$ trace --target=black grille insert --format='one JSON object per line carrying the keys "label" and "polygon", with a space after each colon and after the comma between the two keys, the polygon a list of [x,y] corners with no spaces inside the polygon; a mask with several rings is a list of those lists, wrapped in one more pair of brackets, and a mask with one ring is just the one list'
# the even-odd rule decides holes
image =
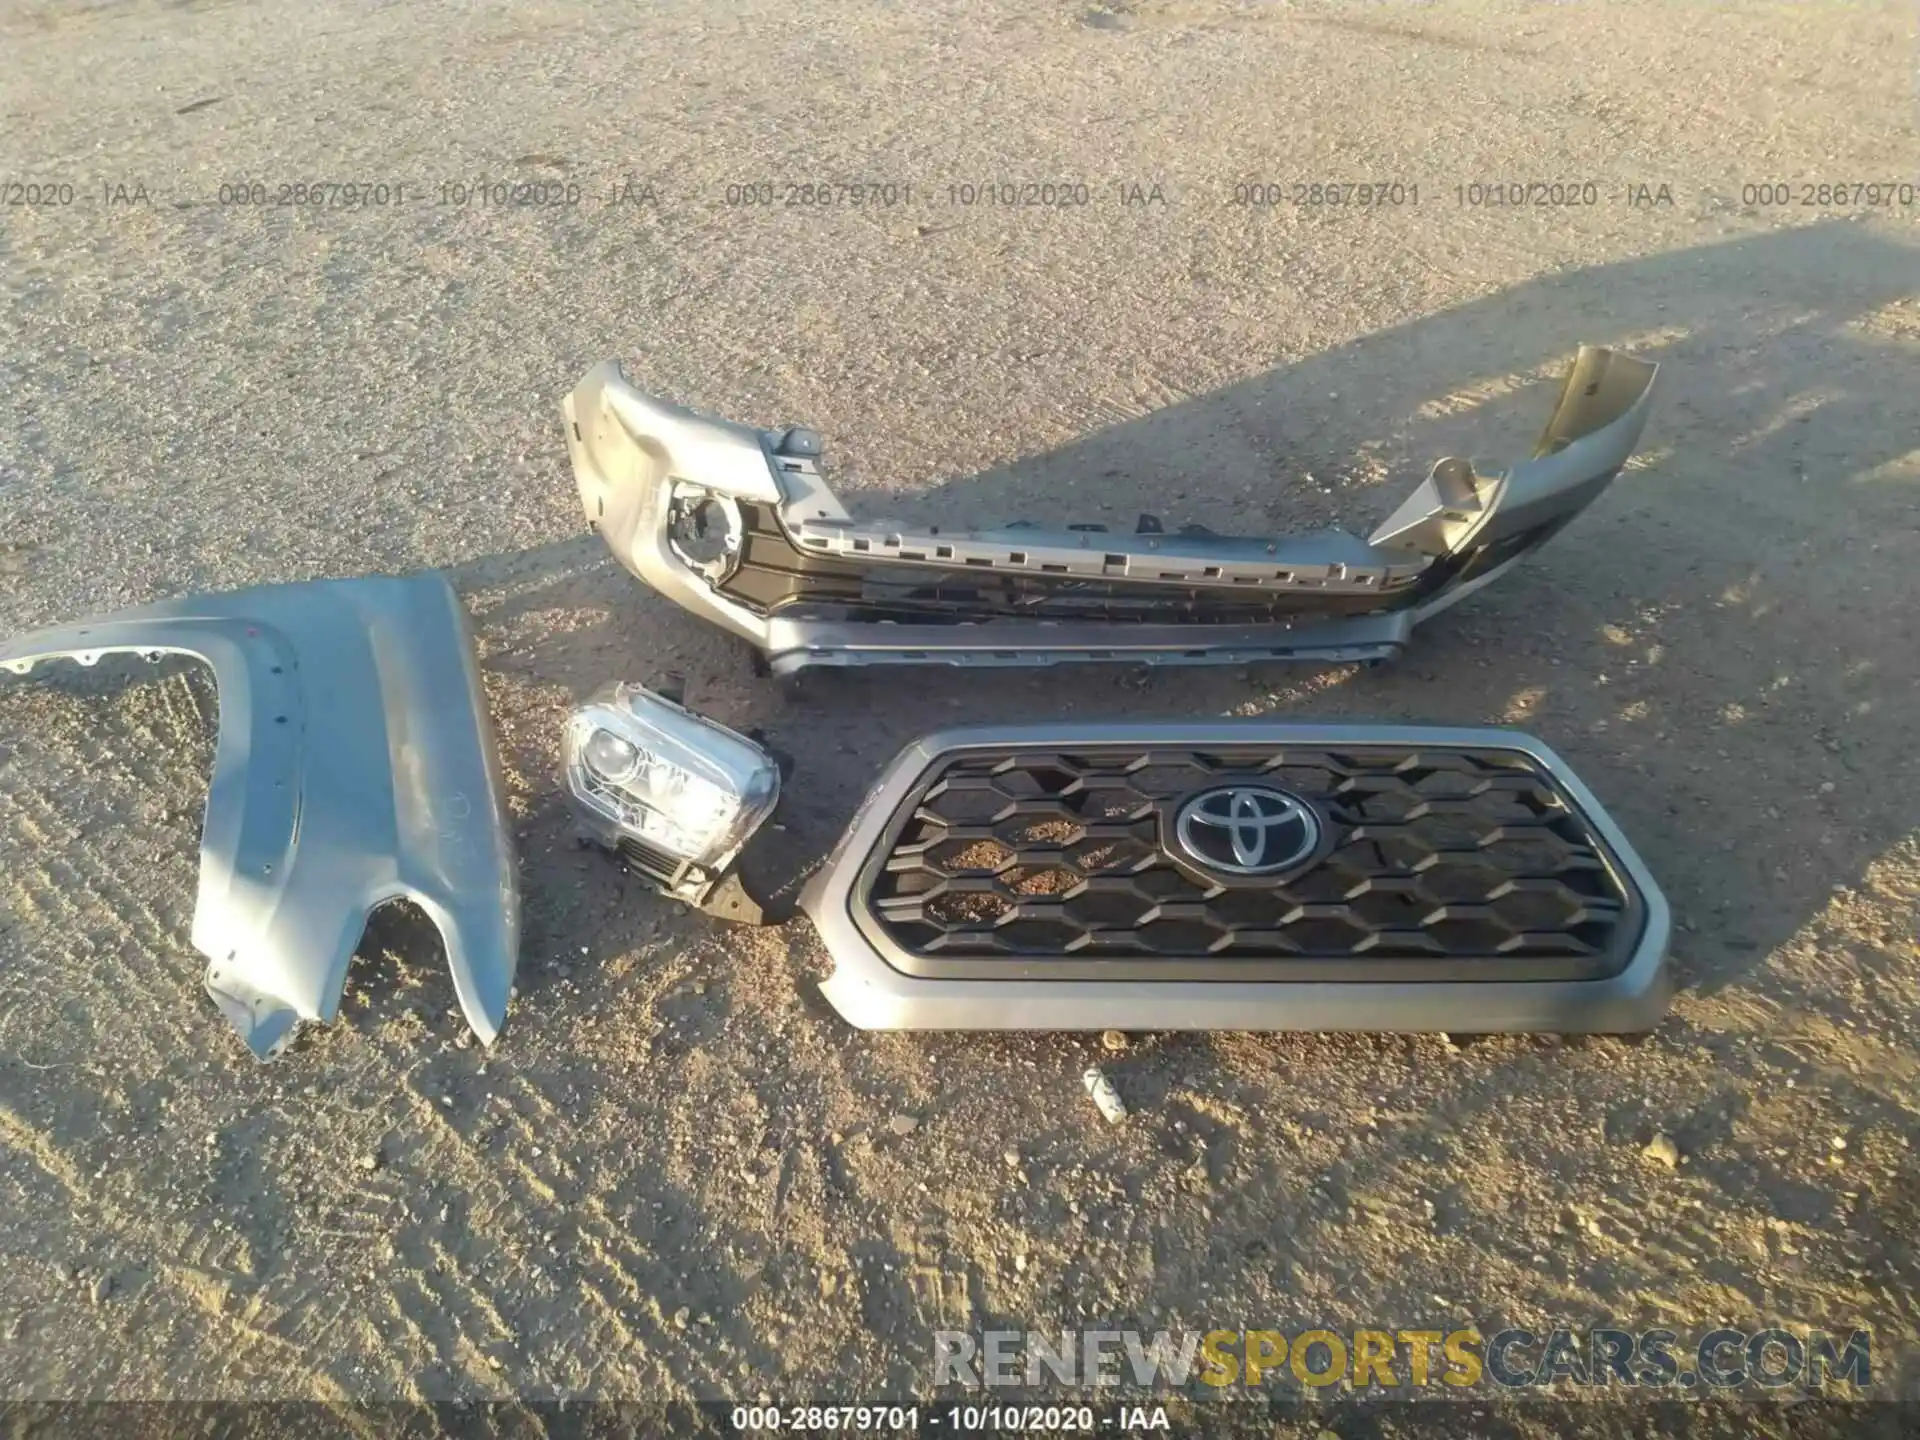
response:
{"label": "black grille insert", "polygon": [[1031,572],[936,570],[887,562],[886,557],[853,559],[800,550],[788,537],[772,507],[742,501],[743,544],[738,566],[718,588],[724,596],[758,614],[804,619],[951,625],[989,620],[1116,622],[1207,625],[1282,624],[1307,616],[1364,614],[1402,608],[1417,591],[1415,584],[1360,592],[1231,593],[1220,587],[1202,588],[1124,580],[1109,582]]}
{"label": "black grille insert", "polygon": [[[1624,970],[1644,923],[1644,906],[1608,846],[1553,774],[1532,754],[1501,748],[1359,744],[1205,748],[1126,745],[973,748],[942,757],[911,789],[863,870],[853,909],[897,969],[927,977],[1400,980],[1554,980],[1603,978]],[[1313,806],[1327,835],[1321,856],[1302,871],[1273,880],[1213,880],[1172,858],[1171,817],[1188,796],[1233,782],[1281,789]]]}

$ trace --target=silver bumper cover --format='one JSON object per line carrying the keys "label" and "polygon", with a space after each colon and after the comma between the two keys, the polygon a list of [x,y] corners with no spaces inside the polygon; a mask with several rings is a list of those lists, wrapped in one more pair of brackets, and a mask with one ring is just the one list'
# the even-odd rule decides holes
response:
{"label": "silver bumper cover", "polygon": [[390,900],[409,899],[431,918],[443,938],[459,1004],[479,1039],[491,1044],[504,1023],[517,957],[520,894],[490,726],[463,610],[443,577],[427,574],[265,587],[167,602],[22,636],[0,645],[0,668],[22,675],[41,659],[69,658],[90,666],[106,653],[189,654],[212,667],[220,698],[216,752],[203,830],[192,943],[207,957],[207,991],[258,1059],[274,1059],[303,1021],[331,1021],[369,912]]}
{"label": "silver bumper cover", "polygon": [[[686,609],[753,643],[776,675],[812,666],[912,663],[1035,665],[1082,661],[1185,664],[1382,659],[1402,650],[1415,624],[1470,593],[1549,538],[1602,490],[1631,455],[1645,425],[1657,366],[1598,347],[1579,349],[1534,455],[1504,471],[1480,475],[1466,459],[1446,458],[1366,541],[1340,530],[1280,537],[1229,537],[1144,524],[1139,534],[1024,526],[959,533],[851,517],[820,473],[820,439],[808,430],[762,431],[672,405],[635,389],[615,361],[597,365],[563,401],[570,458],[586,518],[630,572]],[[683,507],[708,502],[729,518],[725,544],[710,557],[692,558],[671,534]]]}
{"label": "silver bumper cover", "polygon": [[[906,748],[867,795],[841,841],[801,897],[835,966],[821,990],[841,1016],[864,1030],[1216,1030],[1422,1032],[1639,1032],[1656,1026],[1670,1002],[1668,906],[1649,871],[1593,795],[1549,748],[1525,734],[1500,728],[1226,722],[974,727],[932,734]],[[1326,978],[1346,966],[1359,976],[1370,962],[1313,962],[1298,967],[1315,978],[1235,980],[1203,959],[1157,963],[1162,974],[1187,970],[1206,979],[1127,978],[1148,967],[1135,963],[1083,964],[1084,978],[1052,979],[1071,964],[1065,957],[994,958],[973,966],[992,978],[930,978],[936,964],[906,951],[875,921],[867,895],[904,815],[918,808],[921,783],[939,764],[974,753],[996,757],[1022,747],[1083,755],[1103,746],[1147,746],[1157,757],[1183,748],[1244,752],[1253,747],[1359,749],[1372,745],[1416,746],[1523,757],[1545,773],[1584,823],[1625,892],[1637,898],[1617,970],[1600,978],[1410,979],[1424,962],[1371,962],[1374,971],[1399,971],[1394,979]],[[1485,959],[1474,962],[1482,976],[1496,973]]]}

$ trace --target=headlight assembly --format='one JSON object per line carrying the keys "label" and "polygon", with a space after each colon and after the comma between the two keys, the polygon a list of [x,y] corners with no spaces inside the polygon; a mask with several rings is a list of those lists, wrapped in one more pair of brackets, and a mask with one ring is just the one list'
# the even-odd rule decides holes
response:
{"label": "headlight assembly", "polygon": [[705,906],[747,840],[772,812],[779,796],[780,772],[773,755],[755,742],[639,685],[620,683],[603,689],[569,718],[563,745],[567,783],[576,805],[597,836],[674,897]]}

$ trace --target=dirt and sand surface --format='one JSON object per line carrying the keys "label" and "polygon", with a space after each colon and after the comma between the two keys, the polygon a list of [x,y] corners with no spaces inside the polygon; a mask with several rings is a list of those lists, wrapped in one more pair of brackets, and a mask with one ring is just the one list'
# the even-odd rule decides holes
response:
{"label": "dirt and sand surface", "polygon": [[[0,687],[0,1392],[7,1397],[874,1397],[924,1388],[935,1328],[1615,1325],[1873,1327],[1878,1394],[1906,1394],[1920,1270],[1920,748],[1920,205],[1872,205],[1853,185],[1920,181],[1920,14],[1911,3],[1331,3],[519,3],[8,3],[0,4],[0,179],[43,188],[0,211],[0,631],[242,584],[444,566],[469,605],[509,776],[527,909],[518,998],[497,1048],[470,1046],[424,920],[379,917],[337,1023],[256,1067],[205,998],[187,935],[215,698],[192,666],[47,672]],[[1118,1055],[1091,1038],[856,1034],[815,993],[825,962],[807,927],[729,931],[650,897],[571,844],[554,753],[563,711],[606,679],[673,673],[694,705],[797,756],[778,841],[796,858],[821,853],[880,763],[915,732],[965,718],[1273,715],[1521,723],[1572,759],[1660,876],[1678,919],[1674,1014],[1646,1041],[1139,1035]],[[951,521],[1168,519],[1242,530],[1380,519],[1438,454],[1523,455],[1577,341],[1624,346],[1665,366],[1641,457],[1547,552],[1421,632],[1404,661],[1376,670],[847,674],[786,688],[754,679],[740,650],[634,584],[583,530],[558,430],[558,398],[594,361],[618,355],[641,386],[741,420],[818,427],[840,488],[858,506]],[[1418,185],[1388,205],[1233,204],[1245,182]],[[231,203],[249,185],[404,185],[407,198],[349,208]],[[1595,204],[1477,205],[1455,187],[1514,181],[1597,188]],[[1109,1128],[1079,1084],[1098,1060],[1135,1111]],[[478,204],[480,180],[557,186],[558,205]],[[1067,208],[984,203],[1002,184],[1068,186]],[[1335,1427],[1396,1434],[1400,1411],[1378,1406]]]}

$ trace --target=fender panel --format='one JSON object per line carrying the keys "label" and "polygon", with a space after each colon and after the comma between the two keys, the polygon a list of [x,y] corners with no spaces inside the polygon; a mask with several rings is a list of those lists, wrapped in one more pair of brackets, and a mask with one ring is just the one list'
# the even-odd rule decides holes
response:
{"label": "fender panel", "polygon": [[218,688],[219,717],[215,759],[203,829],[192,942],[207,957],[207,991],[258,1059],[274,1059],[302,1022],[329,1022],[337,1012],[348,965],[372,909],[402,897],[420,906],[441,932],[460,1005],[475,1034],[490,1044],[503,1025],[517,958],[520,895],[492,736],[463,610],[443,576],[428,574],[271,586],[172,601],[25,635],[0,646],[0,668],[24,675],[41,659],[70,658],[89,666],[108,653],[186,654],[210,665]]}

